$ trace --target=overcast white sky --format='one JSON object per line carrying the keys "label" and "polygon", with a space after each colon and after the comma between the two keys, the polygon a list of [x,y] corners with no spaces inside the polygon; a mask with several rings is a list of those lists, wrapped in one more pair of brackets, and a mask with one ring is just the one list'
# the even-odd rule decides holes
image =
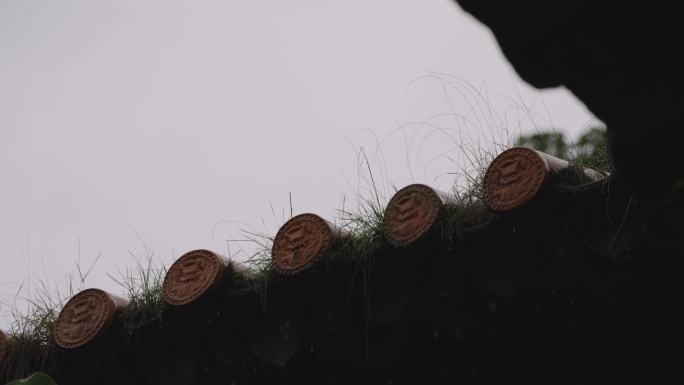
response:
{"label": "overcast white sky", "polygon": [[[537,91],[523,83],[504,59],[490,32],[449,0],[240,0],[226,1],[114,0],[0,0],[0,302],[0,329],[9,327],[9,305],[28,306],[20,298],[35,295],[40,282],[63,288],[69,274],[76,274],[76,263],[86,269],[101,255],[85,284],[122,294],[122,289],[108,277],[135,266],[134,257],[146,254],[141,238],[159,261],[167,264],[191,249],[206,248],[227,254],[226,239],[241,237],[234,220],[273,235],[292,196],[294,213],[313,212],[334,220],[343,200],[351,207],[356,191],[368,186],[358,168],[358,149],[365,148],[380,188],[386,190],[419,181],[447,190],[455,181],[454,173],[467,166],[458,144],[487,149],[515,134],[554,126],[575,139],[583,129],[600,124],[566,89]],[[383,143],[378,152],[376,138]]]}

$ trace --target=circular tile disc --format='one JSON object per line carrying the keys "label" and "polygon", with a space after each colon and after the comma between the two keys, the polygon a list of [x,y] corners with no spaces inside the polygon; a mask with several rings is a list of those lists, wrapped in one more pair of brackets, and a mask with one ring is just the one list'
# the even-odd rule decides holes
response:
{"label": "circular tile disc", "polygon": [[425,185],[419,184],[412,184],[400,190],[393,196],[385,210],[383,225],[384,234],[389,243],[396,247],[400,247],[405,246],[415,241],[425,234],[438,219],[443,208],[442,201],[436,192],[431,188]]}
{"label": "circular tile disc", "polygon": [[200,298],[207,292],[218,284],[223,276],[225,265],[224,260],[212,252],[207,250],[195,250],[185,254],[175,262],[169,269],[164,280],[162,290],[165,301],[172,305],[186,305]]}
{"label": "circular tile disc", "polygon": [[79,293],[70,299],[62,310],[55,325],[54,336],[55,342],[61,347],[69,349],[80,347],[86,344],[103,333],[109,327],[117,309],[117,305],[109,294],[99,289],[88,289]]}
{"label": "circular tile disc", "polygon": [[333,238],[333,232],[330,226],[325,220],[314,214],[302,214],[292,218],[281,227],[275,237],[272,250],[272,260],[275,270],[282,274],[295,274],[316,264],[321,256],[328,251]]}
{"label": "circular tile disc", "polygon": [[514,147],[503,152],[495,158],[486,171],[484,179],[484,186],[487,203],[492,210],[503,212],[519,208],[529,203],[539,192],[543,186],[549,174],[549,169],[544,159],[535,150],[522,147]]}

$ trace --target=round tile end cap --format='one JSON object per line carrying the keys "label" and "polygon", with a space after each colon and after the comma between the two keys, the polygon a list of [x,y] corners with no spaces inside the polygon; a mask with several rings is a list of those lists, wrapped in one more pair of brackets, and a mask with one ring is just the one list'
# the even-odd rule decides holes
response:
{"label": "round tile end cap", "polygon": [[385,210],[383,222],[383,230],[385,237],[390,244],[396,247],[404,247],[420,238],[438,221],[443,210],[443,203],[438,193],[429,186],[421,184],[412,184],[401,189],[391,198]]}
{"label": "round tile end cap", "polygon": [[173,263],[167,272],[162,287],[162,295],[167,303],[174,306],[180,306],[189,304],[197,300],[203,296],[218,285],[222,278],[226,264],[225,260],[209,250],[200,249],[191,251],[185,254]]}
{"label": "round tile end cap", "polygon": [[333,228],[326,220],[315,214],[305,213],[296,216],[287,221],[277,232],[272,249],[272,261],[273,267],[279,274],[290,275],[298,273],[315,265],[319,260],[329,249],[335,236]]}
{"label": "round tile end cap", "polygon": [[543,156],[534,149],[523,147],[514,147],[503,152],[496,157],[489,166],[484,176],[484,189],[488,206],[495,211],[504,212],[516,209],[525,206],[537,196],[548,178],[550,171],[549,166]]}

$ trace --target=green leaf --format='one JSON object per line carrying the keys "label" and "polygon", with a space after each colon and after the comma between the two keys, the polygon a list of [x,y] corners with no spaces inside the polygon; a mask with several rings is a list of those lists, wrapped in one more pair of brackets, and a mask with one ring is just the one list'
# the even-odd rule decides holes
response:
{"label": "green leaf", "polygon": [[11,381],[6,385],[56,385],[53,379],[46,374],[39,372],[37,372],[25,379]]}

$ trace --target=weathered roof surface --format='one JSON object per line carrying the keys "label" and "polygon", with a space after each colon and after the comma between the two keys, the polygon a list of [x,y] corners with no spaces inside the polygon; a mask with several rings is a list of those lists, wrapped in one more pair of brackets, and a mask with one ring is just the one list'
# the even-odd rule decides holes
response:
{"label": "weathered roof surface", "polygon": [[575,382],[602,382],[606,379],[628,379],[639,370],[654,370],[660,364],[650,352],[660,349],[669,330],[661,324],[673,307],[665,304],[673,298],[670,263],[683,255],[684,204],[680,185],[667,200],[649,201],[637,196],[616,177],[573,188],[553,184],[527,206],[508,213],[490,215],[471,226],[440,221],[422,238],[402,249],[386,244],[371,257],[351,255],[322,259],[296,274],[276,274],[260,281],[237,280],[229,269],[215,289],[187,306],[169,308],[156,318],[133,329],[121,327],[121,319],[115,318],[107,334],[81,349],[59,350],[46,361],[34,366],[54,376],[60,384],[107,384],[274,383],[315,382],[326,383],[395,382],[409,378],[490,383],[494,381]]}

